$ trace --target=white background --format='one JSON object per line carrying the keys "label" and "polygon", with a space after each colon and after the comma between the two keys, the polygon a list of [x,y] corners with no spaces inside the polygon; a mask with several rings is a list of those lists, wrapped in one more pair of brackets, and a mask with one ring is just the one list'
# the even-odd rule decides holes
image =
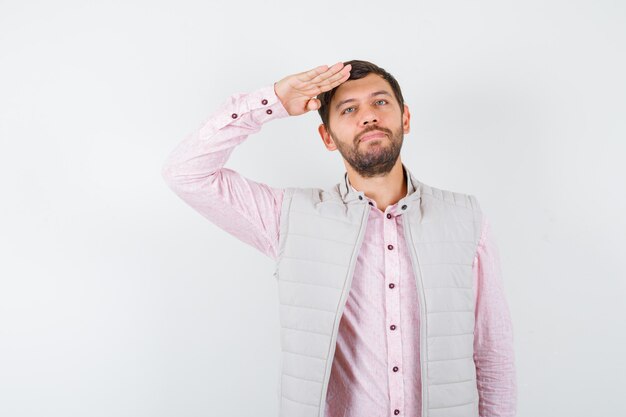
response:
{"label": "white background", "polygon": [[[273,261],[210,223],[169,191],[161,176],[161,166],[172,149],[233,93],[249,92],[297,72],[352,59],[370,60],[391,72],[399,81],[412,115],[411,133],[406,136],[401,157],[417,178],[433,186],[476,195],[491,223],[501,256],[506,291],[514,323],[519,392],[518,416],[619,416],[623,412],[626,299],[626,195],[626,4],[621,1],[471,1],[394,2],[196,1],[19,2],[0,1],[0,415],[4,417],[109,416],[276,416],[279,355],[278,303]],[[345,169],[338,152],[328,153],[317,133],[319,116],[315,113],[273,121],[237,148],[226,165],[253,179],[279,187],[331,187],[339,181]]]}

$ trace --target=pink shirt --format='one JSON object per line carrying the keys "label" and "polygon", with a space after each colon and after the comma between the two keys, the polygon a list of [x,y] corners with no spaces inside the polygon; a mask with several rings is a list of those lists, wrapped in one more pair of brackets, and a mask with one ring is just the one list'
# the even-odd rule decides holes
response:
{"label": "pink shirt", "polygon": [[[360,250],[349,295],[340,324],[327,395],[325,417],[344,417],[421,416],[421,386],[419,354],[419,328],[420,322],[417,290],[409,254],[404,240],[402,216],[397,216],[397,203],[381,211],[374,200],[368,198],[371,208],[363,244]],[[259,131],[264,122],[289,116],[271,85],[248,94],[234,94],[195,131],[189,135],[173,150],[163,167],[163,176],[171,189],[190,206],[219,227],[277,261],[280,213],[284,190],[251,180],[224,166],[233,149],[250,135]],[[491,238],[489,224],[485,218],[473,266],[476,307],[476,320],[474,345],[480,417],[516,416],[516,381],[511,320],[503,289],[497,248]],[[390,243],[399,250],[384,250]],[[408,183],[409,193],[414,189],[409,178]]]}

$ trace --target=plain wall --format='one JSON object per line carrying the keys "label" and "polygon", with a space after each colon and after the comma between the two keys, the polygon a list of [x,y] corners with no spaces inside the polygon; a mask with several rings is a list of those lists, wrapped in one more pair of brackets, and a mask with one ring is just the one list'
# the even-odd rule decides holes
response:
{"label": "plain wall", "polygon": [[[4,417],[128,417],[277,415],[279,351],[278,297],[272,260],[208,222],[168,190],[160,169],[170,151],[234,92],[251,92],[296,72],[351,59],[369,59],[397,77],[411,112],[411,132],[406,136],[401,158],[419,180],[437,187],[476,195],[490,221],[500,252],[506,293],[513,319],[518,377],[518,416],[618,416],[624,387],[626,211],[626,4],[618,1],[557,1],[309,2],[244,0],[237,2],[112,1],[0,2],[0,323],[0,415]],[[345,168],[338,152],[328,153],[317,132],[319,116],[315,113],[273,121],[236,149],[225,166],[271,186],[331,187],[342,178]]]}

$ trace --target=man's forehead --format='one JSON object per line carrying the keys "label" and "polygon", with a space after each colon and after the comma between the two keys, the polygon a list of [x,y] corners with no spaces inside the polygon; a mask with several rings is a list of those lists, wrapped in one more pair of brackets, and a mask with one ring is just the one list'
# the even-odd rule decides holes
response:
{"label": "man's forehead", "polygon": [[[352,103],[362,98],[366,100],[379,95],[383,95],[390,99],[395,98],[389,83],[381,77],[376,74],[369,74],[365,77],[357,80],[350,80],[345,82],[338,87],[330,103],[331,113],[338,110],[343,106],[347,104]],[[347,85],[347,83],[352,83]]]}
{"label": "man's forehead", "polygon": [[371,73],[361,79],[348,80],[341,84],[336,91],[333,98],[340,99],[349,98],[346,96],[353,94],[361,94],[366,95],[376,90],[386,90],[391,93],[391,86],[386,80],[379,75],[374,73]]}
{"label": "man's forehead", "polygon": [[377,74],[372,73],[360,79],[346,81],[339,86],[332,98],[332,106],[334,107],[338,104],[349,102],[362,97],[367,98],[377,93],[381,93],[385,92],[390,95],[392,95],[392,90],[390,85],[387,81]]}

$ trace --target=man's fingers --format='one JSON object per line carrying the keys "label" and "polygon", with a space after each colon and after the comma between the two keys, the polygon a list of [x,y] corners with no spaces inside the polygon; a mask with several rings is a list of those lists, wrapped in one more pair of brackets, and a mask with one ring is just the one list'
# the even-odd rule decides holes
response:
{"label": "man's fingers", "polygon": [[345,65],[341,61],[329,67],[326,65],[319,66],[308,71],[298,74],[297,77],[301,84],[297,88],[301,94],[309,96],[314,96],[318,94],[332,89],[348,79],[350,75],[351,65]]}
{"label": "man's fingers", "polygon": [[313,84],[317,84],[335,74],[341,70],[343,66],[343,62],[339,62],[324,71],[315,71],[326,66],[319,67],[306,73],[308,77],[308,75],[314,75],[307,79],[303,80]]}
{"label": "man's fingers", "polygon": [[322,91],[327,91],[335,87],[343,82],[349,78],[351,66],[347,65],[339,72],[318,84]]}
{"label": "man's fingers", "polygon": [[325,72],[329,69],[327,65],[323,65],[312,69],[299,74],[302,77],[299,77],[301,81],[309,81],[316,77],[317,76],[324,73]]}
{"label": "man's fingers", "polygon": [[[350,74],[351,65],[349,64],[342,68],[338,72],[332,73],[333,68],[332,68],[315,78],[313,79],[318,79],[323,78],[317,82],[309,81],[304,83],[303,87],[304,94],[311,95],[316,95],[323,92],[328,91],[345,81],[349,78]],[[329,77],[324,79],[323,77]]]}
{"label": "man's fingers", "polygon": [[344,73],[339,73],[332,77],[328,79],[317,84],[309,85],[307,89],[305,90],[305,94],[309,95],[313,94],[316,95],[330,90],[334,88],[344,82],[349,78],[350,74],[349,70]]}
{"label": "man's fingers", "polygon": [[342,62],[338,62],[332,66],[326,71],[312,79],[310,82],[318,85],[338,74],[345,68]]}

